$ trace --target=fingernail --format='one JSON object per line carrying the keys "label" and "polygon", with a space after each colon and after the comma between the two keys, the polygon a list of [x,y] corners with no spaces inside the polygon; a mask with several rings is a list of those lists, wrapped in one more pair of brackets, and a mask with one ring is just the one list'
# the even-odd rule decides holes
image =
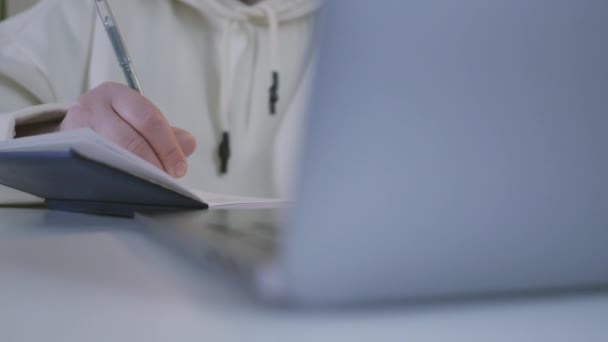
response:
{"label": "fingernail", "polygon": [[177,163],[174,169],[174,177],[179,178],[180,178],[186,175],[188,167],[186,162],[182,161],[181,161]]}

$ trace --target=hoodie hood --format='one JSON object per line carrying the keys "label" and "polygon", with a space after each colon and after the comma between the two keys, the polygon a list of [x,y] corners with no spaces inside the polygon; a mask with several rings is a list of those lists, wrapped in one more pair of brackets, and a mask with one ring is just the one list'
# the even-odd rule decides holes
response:
{"label": "hoodie hood", "polygon": [[228,20],[243,21],[250,21],[259,23],[268,22],[273,19],[269,17],[269,12],[280,22],[292,20],[309,14],[320,8],[321,4],[321,0],[262,0],[252,5],[248,5],[239,0],[180,0],[183,2],[206,13],[213,13],[221,16]]}

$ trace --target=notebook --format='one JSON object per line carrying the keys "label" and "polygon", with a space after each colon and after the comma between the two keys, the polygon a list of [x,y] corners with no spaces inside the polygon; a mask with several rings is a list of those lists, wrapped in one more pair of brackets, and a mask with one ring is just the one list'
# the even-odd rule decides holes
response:
{"label": "notebook", "polygon": [[288,205],[290,202],[269,198],[254,198],[212,193],[190,188],[149,163],[89,129],[80,129],[11,140],[0,143],[0,184],[43,198],[48,208],[59,210],[119,216],[132,216],[135,211],[144,210],[206,209],[211,208],[245,208]]}

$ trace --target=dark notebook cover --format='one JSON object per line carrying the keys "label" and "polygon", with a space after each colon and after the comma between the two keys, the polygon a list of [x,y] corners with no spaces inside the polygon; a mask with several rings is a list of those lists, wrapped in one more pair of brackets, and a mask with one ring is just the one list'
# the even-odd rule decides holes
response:
{"label": "dark notebook cover", "polygon": [[206,204],[154,183],[87,158],[72,150],[53,152],[0,152],[0,184],[43,198],[49,209],[118,216],[133,216],[135,211],[187,209],[207,209]]}

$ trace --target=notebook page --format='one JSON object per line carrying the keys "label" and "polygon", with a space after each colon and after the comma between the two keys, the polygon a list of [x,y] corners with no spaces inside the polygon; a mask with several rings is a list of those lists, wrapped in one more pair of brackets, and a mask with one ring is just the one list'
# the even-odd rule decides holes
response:
{"label": "notebook page", "polygon": [[246,197],[231,195],[206,192],[192,188],[191,191],[208,204],[210,208],[214,208],[218,209],[223,208],[238,208],[242,209],[265,208],[285,207],[294,203],[291,201],[273,198],[264,198]]}

